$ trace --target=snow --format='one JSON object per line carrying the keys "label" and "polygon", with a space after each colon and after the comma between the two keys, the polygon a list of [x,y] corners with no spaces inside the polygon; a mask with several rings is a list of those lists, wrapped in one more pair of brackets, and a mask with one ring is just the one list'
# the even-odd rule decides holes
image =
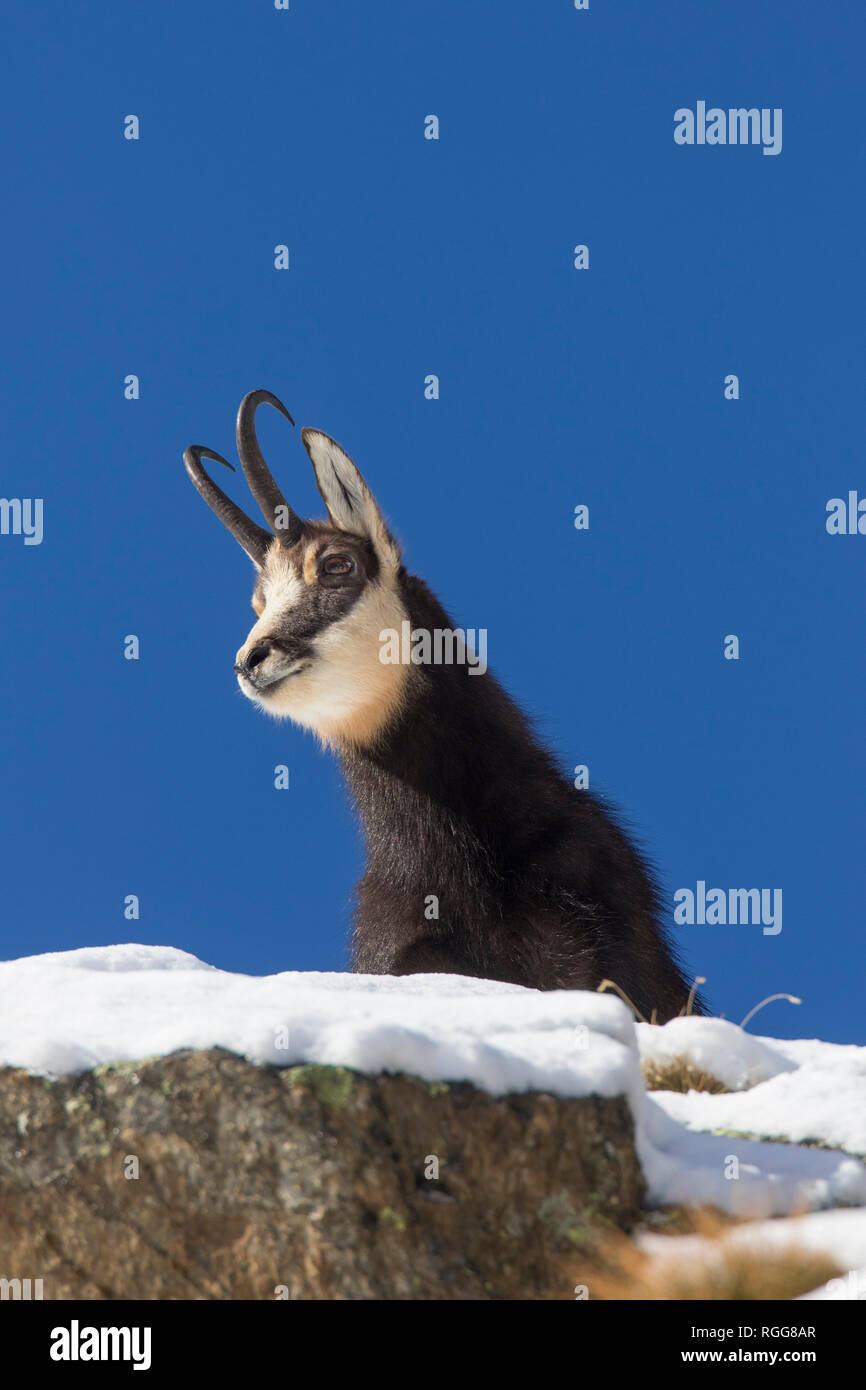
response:
{"label": "snow", "polygon": [[657,1203],[711,1204],[736,1217],[776,1216],[804,1208],[828,1207],[835,1204],[866,1205],[866,1169],[859,1159],[831,1150],[799,1148],[793,1145],[764,1142],[732,1136],[693,1132],[668,1114],[663,1093],[653,1093],[647,1100],[644,1131],[638,1134],[638,1147],[652,1199]]}
{"label": "snow", "polygon": [[655,1092],[655,1099],[672,1119],[694,1131],[742,1133],[796,1143],[816,1142],[866,1156],[866,1047],[842,1046],[814,1040],[783,1041],[752,1037],[727,1021],[707,1018],[685,1018],[654,1028],[644,1024],[636,1025],[641,1058],[663,1062],[682,1055],[732,1088],[733,1094]]}
{"label": "snow", "polygon": [[338,1064],[364,1071],[410,1072],[426,1080],[466,1080],[494,1094],[541,1088],[565,1096],[626,1095],[639,1104],[642,1082],[630,1013],[618,999],[600,994],[545,994],[511,985],[447,975],[394,977],[308,972],[256,977],[220,971],[181,950],[135,944],[77,950],[0,963],[0,1063],[49,1076],[72,1074],[104,1064],[161,1055],[180,1049],[222,1047],[256,1062],[283,1065],[306,1063]]}
{"label": "snow", "polygon": [[866,1267],[852,1269],[842,1276],[832,1279],[826,1284],[811,1292],[801,1296],[798,1301],[842,1299],[850,1301],[866,1301]]}
{"label": "snow", "polygon": [[713,1018],[689,1017],[675,1019],[662,1026],[637,1024],[638,1042],[642,1058],[664,1063],[685,1056],[699,1069],[714,1076],[732,1090],[742,1090],[783,1072],[795,1070],[797,1063],[786,1058],[772,1041],[754,1038],[729,1021]]}
{"label": "snow", "polygon": [[[687,1018],[659,1027],[634,1023],[628,1007],[612,995],[583,992],[542,993],[512,985],[446,975],[391,977],[309,972],[256,977],[222,971],[179,949],[125,943],[0,962],[0,1063],[52,1077],[189,1049],[225,1048],[258,1064],[332,1063],[368,1072],[409,1072],[428,1081],[466,1081],[495,1095],[536,1089],[567,1097],[623,1095],[633,1112],[638,1150],[652,1202],[713,1203],[728,1213],[756,1218],[847,1204],[866,1208],[866,1166],[854,1155],[866,1153],[866,1048],[755,1038],[725,1020]],[[640,1060],[684,1056],[736,1089],[729,1095],[646,1093]],[[768,1142],[760,1137],[820,1140],[823,1149]],[[852,1251],[851,1268],[866,1263],[866,1243]]]}

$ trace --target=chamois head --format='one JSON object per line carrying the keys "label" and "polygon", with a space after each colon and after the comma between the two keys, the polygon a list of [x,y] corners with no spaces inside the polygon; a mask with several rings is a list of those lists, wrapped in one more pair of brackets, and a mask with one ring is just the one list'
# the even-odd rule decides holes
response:
{"label": "chamois head", "polygon": [[257,406],[267,402],[294,424],[283,404],[267,390],[254,390],[243,399],[237,417],[237,449],[245,477],[270,529],[257,525],[214,483],[200,463],[203,457],[233,468],[224,457],[200,445],[184,450],[184,465],[197,490],[254,562],[257,577],[251,603],[258,619],[237,654],[234,668],[242,692],[270,714],[293,719],[330,743],[371,743],[400,705],[408,668],[380,661],[382,629],[398,629],[407,615],[400,594],[401,554],[377,504],[356,466],[332,437],[310,428],[300,432],[330,519],[326,522],[301,519],[285,500],[262,456],[254,428]]}

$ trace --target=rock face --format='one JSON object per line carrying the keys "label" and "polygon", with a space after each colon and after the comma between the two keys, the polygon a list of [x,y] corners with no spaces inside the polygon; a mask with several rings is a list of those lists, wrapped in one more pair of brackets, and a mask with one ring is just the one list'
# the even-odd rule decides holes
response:
{"label": "rock face", "polygon": [[407,1076],[369,1076],[335,1067],[263,1068],[219,1049],[108,1067],[55,1083],[12,1069],[0,1070],[0,1278],[42,1279],[45,1299],[572,1299],[581,1277],[581,1249],[590,1231],[607,1222],[627,1229],[639,1216],[644,1188],[624,1098],[571,1100],[535,1093],[494,1098],[466,1084],[429,1084]]}

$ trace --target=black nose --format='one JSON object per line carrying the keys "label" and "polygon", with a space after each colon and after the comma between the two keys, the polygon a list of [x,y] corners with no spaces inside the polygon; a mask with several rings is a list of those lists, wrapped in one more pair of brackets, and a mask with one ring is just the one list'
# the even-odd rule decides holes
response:
{"label": "black nose", "polygon": [[246,675],[251,673],[271,654],[271,646],[267,643],[259,643],[248,652],[243,662],[236,666],[235,670]]}

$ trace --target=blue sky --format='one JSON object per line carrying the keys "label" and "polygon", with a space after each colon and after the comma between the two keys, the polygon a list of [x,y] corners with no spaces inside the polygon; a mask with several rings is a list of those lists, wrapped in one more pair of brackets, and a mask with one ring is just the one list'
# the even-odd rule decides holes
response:
{"label": "blue sky", "polygon": [[[6,15],[0,106],[7,135],[2,260],[6,361],[0,384],[5,434],[0,496],[45,499],[43,544],[0,535],[3,721],[0,950],[3,957],[125,940],[180,946],[225,969],[344,969],[352,887],[362,868],[361,846],[337,766],[294,727],[267,722],[237,691],[231,663],[251,623],[251,565],[193,492],[180,459],[193,441],[231,454],[235,409],[246,390],[265,385],[283,398],[297,420],[338,437],[365,472],[405,546],[408,566],[435,587],[457,623],[488,628],[490,665],[535,718],[566,771],[579,763],[624,812],[656,864],[667,904],[681,886],[782,888],[784,928],[694,925],[676,929],[689,972],[704,974],[713,1010],[738,1021],[764,995],[787,989],[805,1002],[768,1008],[754,1030],[863,1041],[865,536],[828,536],[826,501],[866,487],[862,445],[863,10],[798,3],[647,3],[439,4],[272,4],[153,0],[146,6],[18,6]],[[674,144],[674,111],[697,104],[783,108],[783,151]],[[322,511],[300,436],[271,412],[259,430],[266,454],[293,506],[307,515]],[[291,790],[273,789],[275,764],[290,766]],[[273,247],[288,244],[292,268],[275,271]],[[140,661],[123,659],[124,636],[140,637]],[[123,919],[128,893],[140,895],[141,920]],[[123,399],[126,374],[140,376],[140,400]],[[127,114],[140,116],[140,140],[122,138]],[[589,246],[589,270],[574,270],[572,247]],[[739,375],[740,400],[723,399],[726,374]],[[590,530],[573,529],[578,503],[590,506]],[[424,400],[427,374],[440,376],[440,400]],[[740,660],[722,657],[728,633],[740,637]],[[426,115],[439,115],[440,140],[424,140]]]}

